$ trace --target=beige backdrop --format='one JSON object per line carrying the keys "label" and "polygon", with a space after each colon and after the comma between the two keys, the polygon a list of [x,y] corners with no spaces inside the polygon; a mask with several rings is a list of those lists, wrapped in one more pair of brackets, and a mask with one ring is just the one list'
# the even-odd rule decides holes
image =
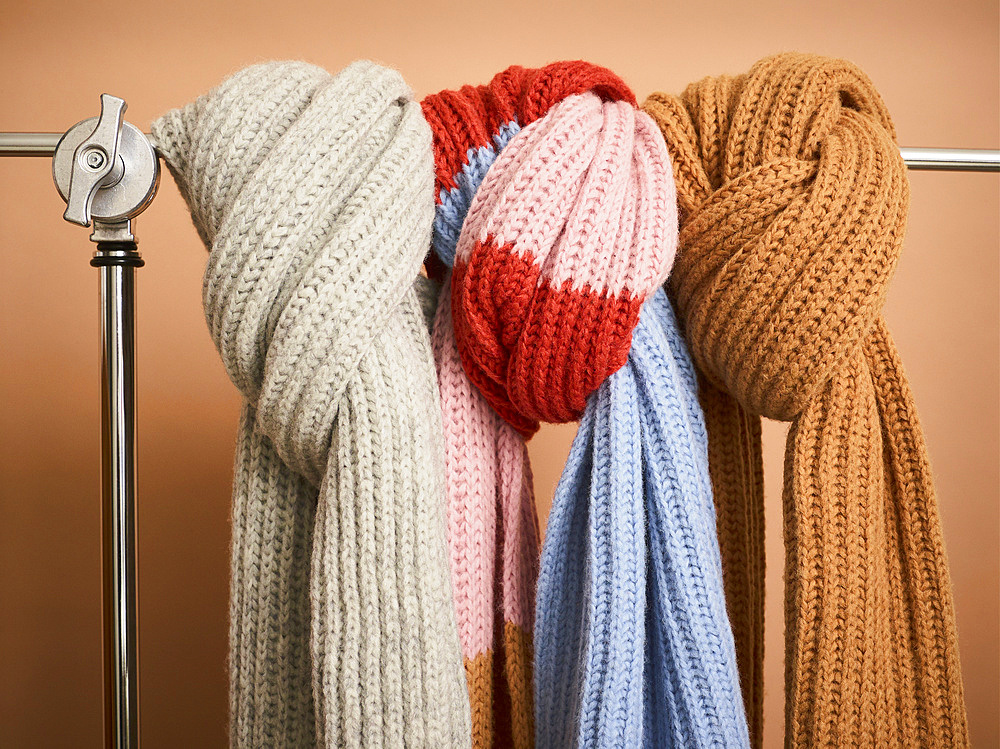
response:
{"label": "beige backdrop", "polygon": [[[998,147],[998,8],[996,0],[799,2],[763,0],[734,9],[732,2],[584,3],[496,2],[476,8],[472,3],[203,0],[68,3],[2,0],[0,4],[0,130],[60,130],[96,113],[103,90],[128,100],[128,119],[142,127],[168,108],[184,104],[241,66],[263,59],[301,58],[336,70],[358,56],[398,66],[419,96],[467,82],[483,82],[508,64],[538,65],[558,59],[585,58],[610,67],[626,78],[641,99],[656,88],[675,92],[702,75],[744,71],[760,56],[788,49],[848,57],[865,68],[884,94],[905,145]],[[66,224],[45,159],[0,159],[0,747],[98,747],[101,733],[100,562],[96,272],[89,265],[88,231]],[[147,267],[140,271],[138,340],[142,735],[145,747],[220,747],[225,743],[228,502],[238,399],[208,338],[201,312],[200,290],[205,254],[171,179],[165,174],[158,199],[137,224]],[[916,173],[906,249],[890,295],[887,314],[915,390],[937,476],[955,588],[972,734],[978,747],[998,746],[998,199],[998,175]],[[782,700],[780,486],[784,425],[766,424],[768,554],[766,746],[780,745]],[[530,443],[543,519],[574,429],[547,427]]]}

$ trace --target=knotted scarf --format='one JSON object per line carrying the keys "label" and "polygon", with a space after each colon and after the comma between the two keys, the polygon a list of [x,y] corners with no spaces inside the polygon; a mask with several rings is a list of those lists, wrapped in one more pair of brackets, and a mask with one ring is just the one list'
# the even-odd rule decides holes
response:
{"label": "knotted scarf", "polygon": [[614,73],[576,61],[533,70],[509,68],[486,85],[437,94],[422,103],[434,134],[438,203],[433,245],[442,264],[453,265],[439,304],[433,337],[444,413],[450,538],[456,602],[469,682],[475,746],[531,745],[529,638],[537,535],[525,443],[542,422],[583,420],[550,515],[539,580],[534,650],[535,739],[540,747],[585,746],[739,746],[747,743],[731,630],[726,616],[703,425],[697,401],[695,377],[661,284],[669,271],[676,243],[676,214],[669,158],[653,122],[635,108],[633,95]]}
{"label": "knotted scarf", "polygon": [[213,340],[233,381],[244,396],[234,479],[230,649],[231,742],[236,747],[389,746],[458,747],[470,745],[469,710],[452,599],[445,532],[441,416],[422,294],[428,291],[419,270],[430,239],[434,203],[431,132],[398,73],[361,61],[333,77],[319,68],[301,63],[269,63],[242,70],[203,98],[154,122],[153,135],[180,187],[210,254],[204,281],[204,307]]}
{"label": "knotted scarf", "polygon": [[466,86],[458,91],[444,91],[425,98],[421,105],[433,132],[437,196],[432,255],[426,260],[430,274],[444,280],[433,336],[444,418],[446,478],[453,586],[471,703],[474,747],[531,747],[535,741],[532,673],[535,594],[538,572],[538,527],[530,466],[523,435],[499,416],[466,374],[458,350],[452,317],[451,269],[465,217],[481,182],[501,149],[525,126],[541,117],[554,103],[568,96],[592,90],[613,98],[626,88],[610,71],[580,62],[558,63],[536,71],[514,66],[496,75],[488,86]]}
{"label": "knotted scarf", "polygon": [[681,221],[680,246],[670,285],[701,380],[728,602],[755,746],[761,741],[764,564],[760,416],[791,422],[786,451],[784,496],[786,677],[786,745],[796,747],[960,747],[968,743],[950,583],[927,454],[909,387],[881,311],[903,239],[909,196],[907,177],[887,110],[869,79],[850,62],[808,55],[786,54],[760,60],[745,76],[704,78],[679,96],[652,94],[643,107],[659,124],[672,157]]}

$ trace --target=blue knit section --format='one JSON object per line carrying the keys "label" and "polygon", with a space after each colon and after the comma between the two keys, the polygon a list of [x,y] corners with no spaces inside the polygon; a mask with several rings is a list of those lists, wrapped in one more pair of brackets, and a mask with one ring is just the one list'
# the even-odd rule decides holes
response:
{"label": "blue knit section", "polygon": [[469,149],[461,172],[453,177],[457,186],[448,191],[442,187],[433,225],[432,245],[438,255],[449,267],[453,266],[458,241],[462,226],[475,194],[499,153],[521,129],[515,120],[503,125],[493,137],[493,145]]}
{"label": "blue knit section", "polygon": [[555,495],[545,537],[538,588],[535,646],[536,741],[538,747],[632,747],[700,749],[704,747],[749,747],[749,737],[739,685],[734,644],[726,610],[707,455],[707,435],[698,400],[695,373],[666,294],[660,288],[643,307],[626,366],[610,377],[590,398]]}

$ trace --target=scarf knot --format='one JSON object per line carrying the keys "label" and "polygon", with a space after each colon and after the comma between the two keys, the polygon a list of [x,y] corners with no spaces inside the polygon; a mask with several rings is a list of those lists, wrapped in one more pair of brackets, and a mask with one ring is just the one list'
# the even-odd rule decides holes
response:
{"label": "scarf knot", "polygon": [[204,281],[204,304],[210,332],[231,378],[257,411],[257,428],[267,435],[287,464],[317,485],[325,472],[333,427],[343,395],[357,367],[388,326],[398,323],[397,309],[413,288],[427,244],[432,188],[425,171],[431,155],[427,126],[402,77],[395,71],[360,60],[335,77],[315,66],[297,62],[261,64],[244,69],[184,109],[172,112],[158,124],[158,141],[187,197],[197,229],[211,251]]}
{"label": "scarf knot", "polygon": [[635,104],[634,94],[618,76],[608,69],[582,61],[559,61],[536,70],[514,65],[499,73],[485,86],[466,85],[457,90],[446,90],[425,98],[421,105],[434,134],[437,212],[434,225],[434,254],[429,258],[428,271],[432,277],[443,279],[446,267],[454,265],[454,253],[465,216],[486,173],[498,154],[517,132],[545,114],[553,106],[569,96],[589,91],[607,101],[624,101]]}
{"label": "scarf knot", "polygon": [[753,413],[786,421],[798,415],[845,363],[858,357],[881,312],[904,234],[909,195],[907,176],[887,110],[869,78],[850,62],[810,55],[786,54],[760,60],[745,76],[706,78],[692,85],[679,97],[655,94],[646,107],[659,120],[674,161],[682,219],[681,253],[674,268],[673,286],[693,356],[703,372]]}
{"label": "scarf knot", "polygon": [[[666,278],[676,246],[676,210],[667,151],[651,119],[635,107],[633,95],[601,69],[582,63],[562,63],[537,71],[507,70],[482,91],[469,87],[425,101],[424,112],[442,110],[447,102],[481,103],[478,115],[470,106],[461,127],[445,128],[436,142],[456,143],[455,133],[496,130],[492,145],[465,149],[466,163],[450,183],[442,177],[435,247],[442,259],[455,267],[451,286],[455,334],[465,370],[493,408],[525,437],[535,433],[540,421],[563,422],[578,420],[592,391],[625,364],[642,303]],[[437,169],[456,175],[449,157],[463,149],[440,144]],[[538,119],[534,119],[546,103],[551,107]],[[449,212],[450,200],[462,207]]]}

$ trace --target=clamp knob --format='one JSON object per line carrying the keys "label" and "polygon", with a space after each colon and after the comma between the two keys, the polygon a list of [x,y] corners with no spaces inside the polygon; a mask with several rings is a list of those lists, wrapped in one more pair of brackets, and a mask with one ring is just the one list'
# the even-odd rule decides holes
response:
{"label": "clamp knob", "polygon": [[101,94],[101,113],[93,132],[76,148],[72,165],[67,209],[64,214],[65,220],[84,226],[89,226],[91,221],[91,204],[95,193],[118,163],[118,147],[124,110],[128,107],[124,100],[108,94]]}
{"label": "clamp knob", "polygon": [[101,116],[81,121],[67,131],[57,144],[53,159],[53,177],[60,194],[68,204],[63,218],[73,223],[88,227],[92,220],[100,224],[116,224],[132,219],[148,206],[157,190],[160,172],[157,154],[147,137],[136,127],[122,118],[127,106],[123,99],[107,94],[101,94]]}

